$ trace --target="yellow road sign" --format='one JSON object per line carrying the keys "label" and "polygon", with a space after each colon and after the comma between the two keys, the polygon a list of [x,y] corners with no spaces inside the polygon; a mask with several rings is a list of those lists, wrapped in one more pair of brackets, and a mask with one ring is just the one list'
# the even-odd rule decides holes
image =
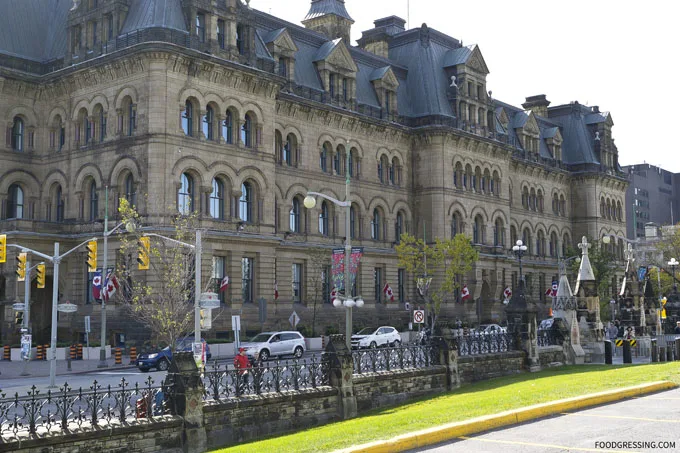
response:
{"label": "yellow road sign", "polygon": [[623,344],[623,340],[621,339],[616,339],[615,341],[615,345],[618,347],[622,346]]}

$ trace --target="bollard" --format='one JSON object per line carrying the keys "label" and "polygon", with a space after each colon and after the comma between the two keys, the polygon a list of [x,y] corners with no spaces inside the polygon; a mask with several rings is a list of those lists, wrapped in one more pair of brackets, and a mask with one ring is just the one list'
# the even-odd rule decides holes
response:
{"label": "bollard", "polygon": [[77,358],[78,360],[82,360],[83,358],[83,345],[81,344],[77,344]]}
{"label": "bollard", "polygon": [[70,360],[76,360],[77,358],[77,356],[76,345],[71,345],[69,351]]}
{"label": "bollard", "polygon": [[11,361],[11,346],[9,345],[5,345],[3,349],[4,349],[3,358],[4,360]]}
{"label": "bollard", "polygon": [[135,364],[137,358],[136,347],[134,346],[133,345],[130,349],[130,354],[129,352],[130,358],[130,364]]}
{"label": "bollard", "polygon": [[44,350],[43,356],[43,360],[47,360],[47,355],[49,348],[50,350],[50,345],[46,344],[47,345],[43,345],[43,352]]}
{"label": "bollard", "polygon": [[669,362],[673,361],[673,356],[674,350],[673,352],[673,348],[669,343],[669,345],[666,349],[667,358],[666,361]]}
{"label": "bollard", "polygon": [[122,363],[122,355],[121,348],[115,348],[115,364],[117,365],[121,365]]}
{"label": "bollard", "polygon": [[657,345],[657,340],[655,339],[651,339],[651,362],[654,363],[659,362],[659,353]]}
{"label": "bollard", "polygon": [[659,348],[659,362],[665,362],[666,360],[666,347],[662,346],[660,347]]}
{"label": "bollard", "polygon": [[623,343],[623,362],[624,364],[628,364],[632,363],[632,359],[631,350],[630,340],[624,340]]}
{"label": "bollard", "polygon": [[44,354],[42,345],[37,345],[36,348],[37,349],[36,354],[36,360],[43,360],[43,354]]}
{"label": "bollard", "polygon": [[604,340],[605,352],[605,364],[607,364],[611,365],[612,363],[612,342],[608,340]]}
{"label": "bollard", "polygon": [[678,361],[680,360],[680,337],[676,337],[675,342],[675,360]]}

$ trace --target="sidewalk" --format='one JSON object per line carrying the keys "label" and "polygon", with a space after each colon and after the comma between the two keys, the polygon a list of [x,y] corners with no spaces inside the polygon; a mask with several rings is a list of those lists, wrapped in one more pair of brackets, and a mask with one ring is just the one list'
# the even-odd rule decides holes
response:
{"label": "sidewalk", "polygon": [[[115,360],[113,357],[107,360],[108,368],[98,368],[100,360],[71,360],[71,371],[68,370],[68,362],[65,360],[57,360],[56,374],[57,376],[89,373],[94,371],[117,370],[135,368],[135,365],[130,365],[130,360],[128,356],[122,356],[122,365],[115,365]],[[21,361],[8,361],[2,360],[0,363],[0,388],[2,387],[1,383],[3,379],[13,379],[20,378],[25,365],[28,373],[30,373],[30,377],[45,377],[50,375],[50,361],[44,360],[32,360],[26,365]]]}

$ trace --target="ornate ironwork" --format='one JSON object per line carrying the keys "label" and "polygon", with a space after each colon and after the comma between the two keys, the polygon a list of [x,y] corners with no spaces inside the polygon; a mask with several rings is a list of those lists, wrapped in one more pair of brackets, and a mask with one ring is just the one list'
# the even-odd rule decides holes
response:
{"label": "ornate ironwork", "polygon": [[455,337],[459,356],[463,356],[484,354],[505,352],[515,350],[515,343],[511,334],[505,333],[492,333],[472,332],[467,335],[463,335]]}
{"label": "ornate ironwork", "polygon": [[376,372],[410,369],[425,368],[438,364],[439,360],[438,349],[431,345],[423,345],[409,344],[396,347],[356,350],[352,351],[353,362],[354,366],[354,374],[360,374]]}
{"label": "ornate ironwork", "polygon": [[308,359],[297,359],[282,361],[266,362],[260,366],[255,366],[245,370],[229,369],[229,365],[220,366],[215,363],[204,375],[203,380],[205,389],[204,400],[220,400],[247,395],[256,395],[302,390],[330,385],[329,361],[325,352],[320,355],[314,355]]}
{"label": "ornate ironwork", "polygon": [[537,334],[537,344],[539,347],[544,346],[550,346],[554,345],[561,346],[563,342],[563,335],[558,331],[554,329],[538,329]]}
{"label": "ornate ironwork", "polygon": [[19,435],[28,434],[34,436],[42,436],[55,431],[68,431],[86,426],[104,426],[112,422],[125,423],[137,419],[148,419],[169,413],[167,398],[169,388],[164,385],[156,386],[150,375],[141,387],[138,382],[132,386],[123,378],[118,386],[102,386],[96,381],[87,389],[80,388],[74,391],[66,382],[57,392],[49,390],[44,394],[34,386],[24,395],[8,396],[0,390],[0,438],[11,440]]}

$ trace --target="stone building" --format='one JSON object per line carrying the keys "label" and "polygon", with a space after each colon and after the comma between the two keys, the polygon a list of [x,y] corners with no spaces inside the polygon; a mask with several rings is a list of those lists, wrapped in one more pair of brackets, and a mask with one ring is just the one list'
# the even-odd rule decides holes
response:
{"label": "stone building", "polygon": [[[109,216],[115,222],[119,198],[133,200],[148,226],[164,226],[168,207],[184,212],[199,210],[204,236],[203,275],[230,276],[232,282],[223,298],[225,315],[215,321],[211,335],[225,335],[230,313],[241,314],[249,331],[258,328],[258,297],[268,299],[267,326],[285,328],[294,309],[310,327],[315,297],[310,281],[319,272],[310,265],[310,246],[341,247],[347,233],[364,250],[357,285],[367,304],[355,313],[356,325],[390,322],[403,329],[408,317],[403,303],[417,301],[412,278],[397,267],[394,245],[403,231],[434,238],[467,233],[479,249],[481,258],[465,281],[476,303],[460,303],[455,295],[444,305],[445,316],[482,320],[501,319],[503,290],[517,282],[517,263],[508,250],[520,238],[530,247],[524,261],[529,291],[547,313],[544,293],[557,274],[557,258],[581,236],[624,235],[626,179],[619,167],[610,114],[575,102],[552,107],[544,95],[528,97],[519,108],[492,98],[486,79],[489,71],[480,49],[423,25],[406,31],[404,20],[394,16],[378,19],[353,47],[348,40],[353,22],[342,0],[313,0],[302,27],[256,10],[237,0],[22,0],[0,16],[0,116],[6,129],[6,140],[0,144],[0,229],[10,240],[49,253],[57,240],[65,250],[102,231],[107,186]],[[59,274],[59,296],[80,305],[78,313],[59,316],[59,339],[69,341],[83,332],[83,316],[91,316],[93,331],[97,333],[100,313],[92,300],[84,250],[65,258]],[[14,249],[9,249],[8,261],[0,269],[1,337],[16,339],[11,303],[23,299],[23,285],[15,284]],[[351,231],[344,230],[344,213],[326,201],[308,212],[301,203],[308,190],[343,199],[345,159],[349,159],[352,194]],[[33,333],[38,342],[48,338],[52,285],[49,265],[46,289],[32,291]],[[329,304],[329,284],[315,311],[317,333],[329,326],[342,327],[343,312]],[[133,321],[114,301],[108,320],[113,342],[136,331]],[[394,301],[384,299],[385,282],[394,289]],[[118,246],[115,234],[108,243],[113,257]]]}

